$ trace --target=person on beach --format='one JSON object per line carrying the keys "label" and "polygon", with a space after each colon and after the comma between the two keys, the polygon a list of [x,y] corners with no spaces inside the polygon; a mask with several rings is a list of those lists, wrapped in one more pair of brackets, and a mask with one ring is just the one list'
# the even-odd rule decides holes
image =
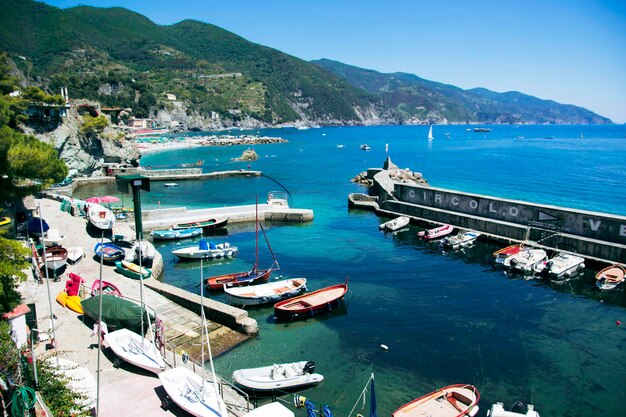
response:
{"label": "person on beach", "polygon": [[104,346],[105,339],[104,338],[105,335],[108,334],[108,329],[106,323],[102,321],[97,320],[94,324],[93,329],[91,336],[94,336],[99,333],[100,343],[101,346]]}

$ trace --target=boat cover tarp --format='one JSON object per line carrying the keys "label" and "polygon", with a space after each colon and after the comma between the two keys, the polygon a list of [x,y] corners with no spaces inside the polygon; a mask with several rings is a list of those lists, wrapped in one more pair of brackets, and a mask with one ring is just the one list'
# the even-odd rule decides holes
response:
{"label": "boat cover tarp", "polygon": [[43,232],[47,232],[49,228],[49,226],[45,220],[38,217],[33,217],[28,221],[27,226],[28,230],[31,232],[37,233],[41,233],[42,227],[43,224]]}
{"label": "boat cover tarp", "polygon": [[[141,315],[144,314],[144,333],[147,329],[148,325],[147,316],[144,308],[137,304],[129,300],[117,297],[112,295],[104,294],[102,301],[102,320],[106,323],[109,330],[112,331],[124,328],[128,329],[138,334],[141,332]],[[99,305],[99,296],[94,296],[81,301],[81,304],[86,315],[95,321],[98,317]],[[149,319],[154,323],[154,317],[152,314]]]}

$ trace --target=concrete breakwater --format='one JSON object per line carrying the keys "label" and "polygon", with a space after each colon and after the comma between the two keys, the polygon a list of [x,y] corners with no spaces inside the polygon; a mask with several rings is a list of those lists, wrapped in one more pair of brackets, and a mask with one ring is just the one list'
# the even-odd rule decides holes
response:
{"label": "concrete breakwater", "polygon": [[545,247],[575,252],[587,257],[602,261],[626,263],[626,217],[622,216],[534,203],[431,187],[426,185],[401,183],[391,180],[388,169],[369,169],[368,176],[373,183],[369,193],[377,198],[375,204],[352,197],[350,201],[351,206],[373,209],[381,213],[406,215],[422,221],[439,224],[446,223],[463,228],[474,229],[497,238],[518,241],[540,242]]}

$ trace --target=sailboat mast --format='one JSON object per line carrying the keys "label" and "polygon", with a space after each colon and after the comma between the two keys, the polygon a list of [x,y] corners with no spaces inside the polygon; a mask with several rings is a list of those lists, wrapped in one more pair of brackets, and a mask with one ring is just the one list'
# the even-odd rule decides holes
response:
{"label": "sailboat mast", "polygon": [[254,270],[256,271],[258,268],[258,229],[259,225],[258,210],[258,195],[256,196],[255,211],[255,265]]}

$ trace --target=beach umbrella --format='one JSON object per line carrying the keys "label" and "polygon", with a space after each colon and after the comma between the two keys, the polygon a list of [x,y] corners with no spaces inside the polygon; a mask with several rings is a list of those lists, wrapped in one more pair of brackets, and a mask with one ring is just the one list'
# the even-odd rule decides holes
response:
{"label": "beach umbrella", "polygon": [[119,202],[120,200],[120,199],[114,196],[101,196],[103,197],[99,197],[101,203],[112,203]]}
{"label": "beach umbrella", "polygon": [[100,197],[90,197],[84,200],[87,202],[90,203],[99,203],[101,202]]}

